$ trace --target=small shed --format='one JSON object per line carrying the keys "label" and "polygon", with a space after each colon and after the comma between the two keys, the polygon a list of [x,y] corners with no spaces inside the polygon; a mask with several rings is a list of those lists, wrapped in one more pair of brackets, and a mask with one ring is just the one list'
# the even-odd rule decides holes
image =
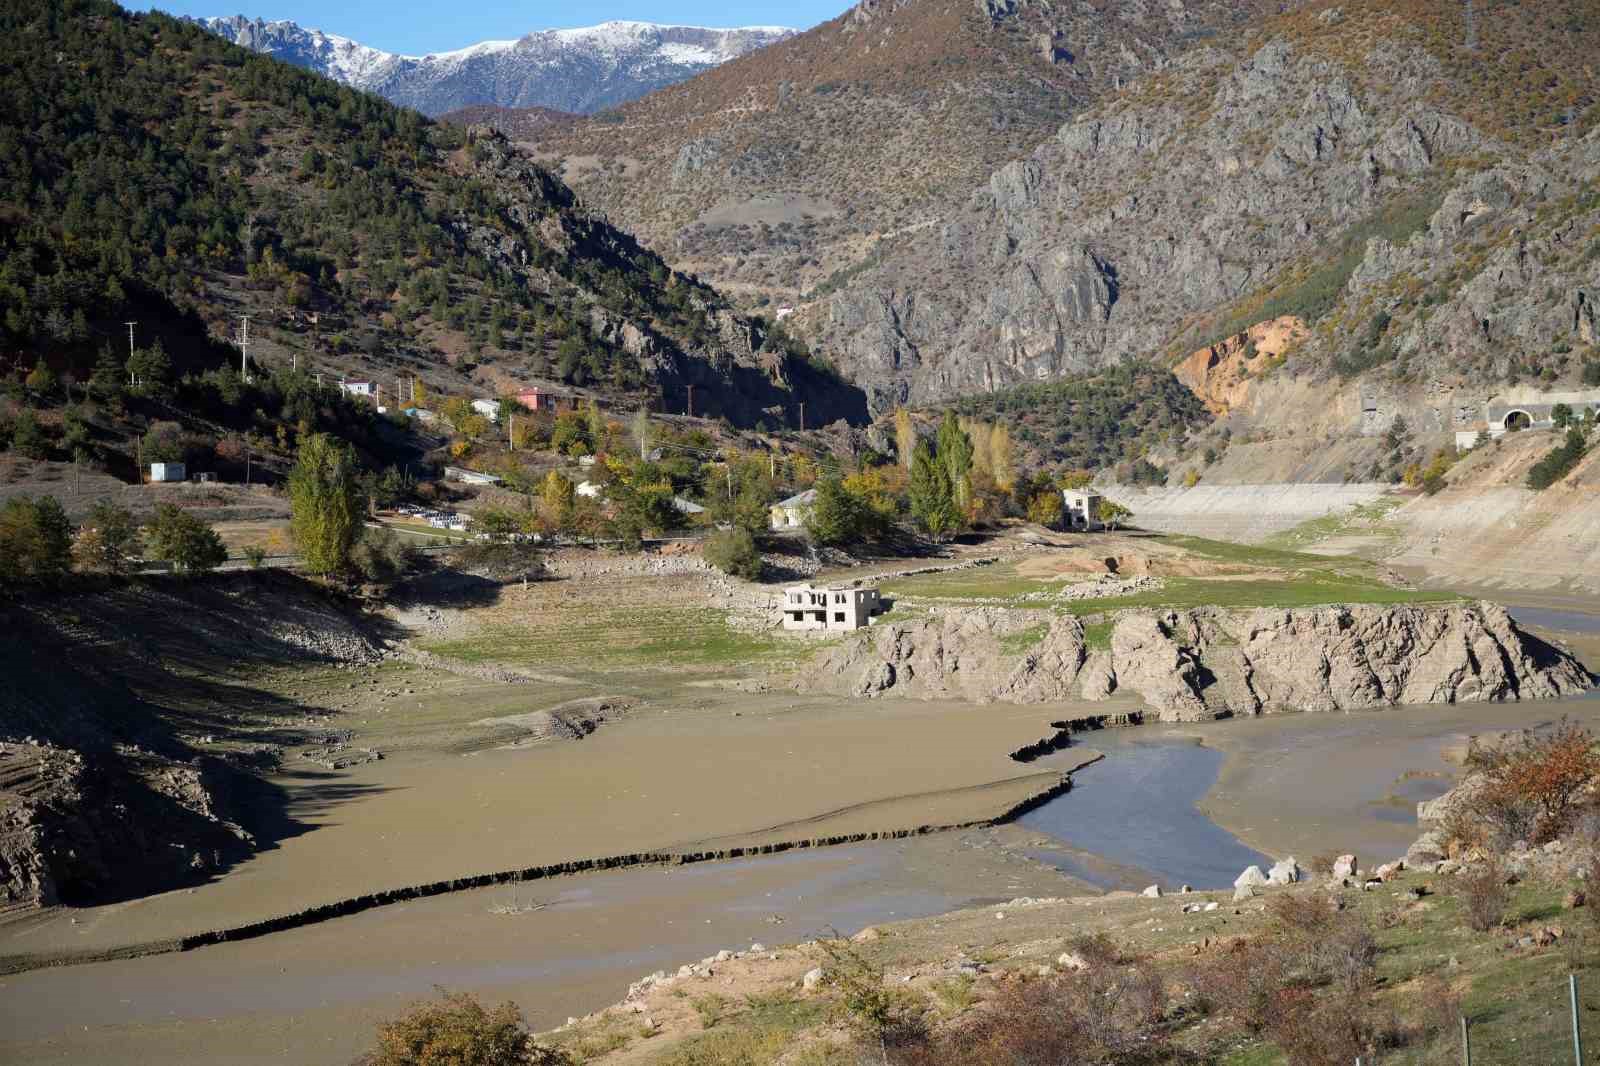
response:
{"label": "small shed", "polygon": [[161,463],[151,463],[149,467],[150,481],[154,483],[179,482],[185,481],[187,476],[185,464],[176,462],[165,462]]}
{"label": "small shed", "polygon": [[797,529],[804,526],[814,506],[817,494],[815,489],[809,489],[772,505],[769,513],[770,525],[773,530]]}

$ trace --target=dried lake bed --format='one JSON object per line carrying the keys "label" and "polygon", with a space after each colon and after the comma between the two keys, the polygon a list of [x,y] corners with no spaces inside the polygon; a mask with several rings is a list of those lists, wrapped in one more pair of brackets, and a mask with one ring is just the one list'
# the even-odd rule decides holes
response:
{"label": "dried lake bed", "polygon": [[[1392,858],[1414,835],[1414,801],[1445,786],[1454,767],[1444,758],[1472,735],[1552,722],[1565,713],[1590,724],[1600,721],[1600,700],[1418,708],[1117,730],[1085,735],[1073,749],[1024,766],[1005,754],[1050,733],[1049,721],[1086,711],[1083,707],[803,701],[783,694],[677,693],[575,743],[453,753],[410,751],[353,769],[282,779],[301,830],[205,886],[109,907],[47,913],[0,929],[0,951],[10,954],[114,945],[249,919],[380,886],[564,858],[694,843],[709,838],[746,840],[966,820],[999,810],[1095,749],[1107,758],[1075,775],[1079,788],[1011,825],[696,866],[639,868],[459,893],[396,905],[267,937],[173,954],[25,972],[0,979],[0,1062],[346,1062],[367,1043],[374,1023],[439,985],[517,1001],[541,1027],[613,1002],[639,974],[759,940],[770,945],[995,900],[1184,882],[1211,887],[1252,850],[1272,855],[1353,849],[1365,859]],[[1581,647],[1582,627],[1552,631]]]}

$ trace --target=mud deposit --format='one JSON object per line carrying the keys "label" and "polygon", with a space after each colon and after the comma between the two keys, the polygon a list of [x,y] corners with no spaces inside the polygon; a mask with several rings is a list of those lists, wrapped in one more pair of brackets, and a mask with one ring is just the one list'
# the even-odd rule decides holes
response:
{"label": "mud deposit", "polygon": [[987,900],[1070,894],[1089,888],[1023,856],[1015,829],[974,831],[685,868],[653,868],[566,878],[556,882],[474,891],[391,907],[254,941],[203,948],[193,952],[47,970],[0,979],[0,1062],[157,1064],[188,1063],[344,1063],[362,1050],[376,1022],[441,986],[474,991],[489,1000],[515,999],[536,1026],[552,1026],[621,998],[628,983],[645,973],[755,942],[776,945],[889,920],[931,915]]}

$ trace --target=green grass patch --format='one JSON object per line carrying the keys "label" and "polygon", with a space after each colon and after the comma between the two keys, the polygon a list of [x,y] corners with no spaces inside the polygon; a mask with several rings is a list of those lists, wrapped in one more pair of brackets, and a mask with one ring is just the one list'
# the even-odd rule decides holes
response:
{"label": "green grass patch", "polygon": [[[792,1061],[790,1054],[799,1034],[822,1023],[830,1010],[826,1001],[801,999],[785,992],[746,996],[743,1007],[728,1015],[719,1015],[717,1027],[685,1039],[647,1060],[655,1066],[767,1066],[780,1060]],[[814,1060],[820,1063],[830,1060],[825,1056]]]}
{"label": "green grass patch", "polygon": [[972,569],[923,575],[886,582],[882,592],[891,597],[908,597],[929,599],[979,600],[984,599],[1015,599],[1030,593],[1047,590],[1051,583],[1022,576],[1012,564],[996,564]]}
{"label": "green grass patch", "polygon": [[1111,646],[1111,639],[1115,625],[1114,621],[1103,621],[1084,625],[1085,646],[1091,650],[1109,650]]}
{"label": "green grass patch", "polygon": [[812,653],[818,645],[741,632],[728,625],[727,612],[719,608],[671,607],[644,609],[621,607],[607,610],[585,607],[571,610],[572,617],[548,618],[533,626],[498,625],[470,638],[425,643],[425,650],[467,662],[536,665],[572,664],[600,667],[719,667],[756,662],[767,664],[798,660]]}
{"label": "green grass patch", "polygon": [[1000,650],[1007,655],[1021,655],[1039,643],[1049,632],[1049,624],[1041,622],[1014,633],[999,637]]}

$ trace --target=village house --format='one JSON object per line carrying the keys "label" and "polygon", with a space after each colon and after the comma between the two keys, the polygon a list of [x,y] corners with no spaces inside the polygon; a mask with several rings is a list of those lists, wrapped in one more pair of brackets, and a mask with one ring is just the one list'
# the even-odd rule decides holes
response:
{"label": "village house", "polygon": [[498,423],[500,409],[499,400],[489,399],[474,399],[471,404],[472,409],[492,423]]}
{"label": "village house", "polygon": [[784,589],[783,628],[794,631],[833,630],[852,630],[870,625],[873,617],[884,610],[878,589],[874,587],[822,587],[800,585]]}
{"label": "village house", "polygon": [[529,387],[518,392],[515,397],[519,404],[531,411],[540,411],[555,412],[558,408],[561,397],[557,394],[535,387]]}
{"label": "village house", "polygon": [[186,480],[186,468],[184,463],[174,462],[167,462],[163,463],[152,463],[149,467],[149,480],[154,483],[182,482]]}
{"label": "village house", "polygon": [[1095,531],[1103,528],[1101,513],[1102,495],[1086,491],[1066,489],[1062,491],[1064,507],[1062,520],[1064,528],[1068,530]]}
{"label": "village house", "polygon": [[814,506],[816,498],[816,490],[810,489],[772,505],[769,512],[770,526],[775,531],[797,529],[804,526]]}
{"label": "village house", "polygon": [[354,397],[366,399],[376,399],[378,391],[378,384],[373,381],[342,381],[339,384],[340,389],[346,394]]}

